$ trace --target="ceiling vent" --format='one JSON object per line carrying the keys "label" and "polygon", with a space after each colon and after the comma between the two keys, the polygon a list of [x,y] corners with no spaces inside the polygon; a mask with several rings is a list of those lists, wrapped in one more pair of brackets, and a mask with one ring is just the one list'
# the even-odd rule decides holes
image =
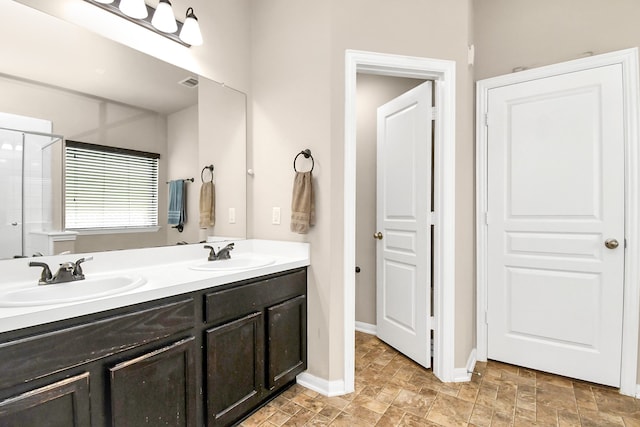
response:
{"label": "ceiling vent", "polygon": [[195,77],[188,77],[178,82],[180,84],[189,88],[194,88],[198,86],[198,79]]}

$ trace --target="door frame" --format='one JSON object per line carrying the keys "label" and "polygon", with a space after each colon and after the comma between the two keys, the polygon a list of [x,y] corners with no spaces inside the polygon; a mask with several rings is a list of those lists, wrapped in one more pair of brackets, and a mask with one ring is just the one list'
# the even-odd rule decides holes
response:
{"label": "door frame", "polygon": [[542,78],[616,64],[622,64],[624,94],[625,150],[625,241],[624,294],[620,394],[635,396],[639,393],[636,385],[638,350],[638,338],[640,314],[639,292],[640,266],[636,261],[640,258],[640,150],[638,136],[639,93],[638,78],[638,48],[633,48],[570,61],[483,80],[477,82],[476,95],[476,277],[477,286],[476,291],[477,361],[486,361],[488,350],[488,330],[486,320],[488,305],[488,228],[486,219],[488,198],[487,167],[488,155],[486,122],[489,90],[495,88]]}
{"label": "door frame", "polygon": [[343,267],[344,299],[344,391],[348,393],[354,391],[355,371],[355,246],[356,224],[356,82],[358,73],[434,80],[434,90],[436,102],[436,125],[434,135],[434,214],[433,259],[434,313],[438,313],[432,324],[434,329],[434,347],[433,372],[442,382],[463,381],[470,380],[466,370],[461,374],[454,369],[455,271],[455,79],[455,61],[434,59],[351,50],[345,52],[345,133],[344,156],[344,243]]}

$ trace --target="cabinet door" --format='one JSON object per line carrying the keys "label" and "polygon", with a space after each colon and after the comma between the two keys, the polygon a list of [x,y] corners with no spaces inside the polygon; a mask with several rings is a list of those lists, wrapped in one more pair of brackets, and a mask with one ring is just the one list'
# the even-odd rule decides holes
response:
{"label": "cabinet door", "polygon": [[267,358],[268,362],[267,385],[270,391],[293,380],[295,376],[305,370],[307,365],[306,334],[306,296],[302,295],[267,308],[268,334]]}
{"label": "cabinet door", "polygon": [[126,426],[196,426],[196,406],[194,352],[195,342],[194,338],[188,338],[171,345],[119,364],[110,369],[110,378],[112,421],[113,427]]}
{"label": "cabinet door", "polygon": [[89,373],[72,377],[0,402],[0,426],[7,427],[45,426],[50,427],[87,427],[91,425],[90,416]]}
{"label": "cabinet door", "polygon": [[254,408],[260,401],[262,396],[264,368],[264,321],[262,312],[256,312],[241,318],[206,331],[207,397],[208,426],[229,425]]}

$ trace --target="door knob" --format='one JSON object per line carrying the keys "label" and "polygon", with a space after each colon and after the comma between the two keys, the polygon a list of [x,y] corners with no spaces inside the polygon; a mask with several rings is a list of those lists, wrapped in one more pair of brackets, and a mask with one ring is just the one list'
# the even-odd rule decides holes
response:
{"label": "door knob", "polygon": [[615,249],[619,246],[619,242],[615,239],[607,239],[605,242],[605,246],[610,249]]}
{"label": "door knob", "polygon": [[16,222],[12,222],[11,224],[12,226],[16,226],[19,224]]}
{"label": "door knob", "polygon": [[381,232],[377,232],[376,234],[375,232],[373,236],[375,239],[382,240],[383,236]]}

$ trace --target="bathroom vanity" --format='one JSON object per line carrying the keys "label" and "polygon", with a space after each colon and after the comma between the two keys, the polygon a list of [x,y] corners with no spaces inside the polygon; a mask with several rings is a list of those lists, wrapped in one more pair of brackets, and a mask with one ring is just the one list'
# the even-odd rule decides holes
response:
{"label": "bathroom vanity", "polygon": [[[144,286],[108,297],[52,306],[0,307],[0,321],[6,330],[5,320],[26,324],[29,312],[41,320],[48,315],[53,321],[3,331],[0,335],[0,425],[5,426],[194,426],[227,426],[237,422],[295,382],[296,375],[306,370],[306,332],[308,247],[293,244],[303,251],[287,257],[277,250],[270,254],[276,261],[258,268],[203,271],[200,248],[174,248],[182,254],[167,254],[174,262],[155,265],[151,263],[134,270],[147,279]],[[247,242],[239,245],[241,249],[269,248],[268,242]],[[91,274],[89,263],[85,269],[88,278]],[[93,254],[96,260],[109,255]],[[282,250],[287,243],[275,242]],[[79,310],[92,311],[76,316]]]}

